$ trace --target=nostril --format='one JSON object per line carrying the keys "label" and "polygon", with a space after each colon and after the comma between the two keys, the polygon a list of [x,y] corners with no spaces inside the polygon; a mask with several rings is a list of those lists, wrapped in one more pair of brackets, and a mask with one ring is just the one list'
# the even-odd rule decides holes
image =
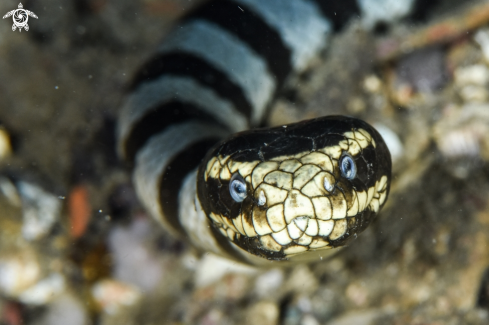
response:
{"label": "nostril", "polygon": [[325,178],[324,176],[323,184],[324,188],[329,192],[333,191],[334,187],[334,185],[335,181],[333,176],[329,174],[326,174]]}
{"label": "nostril", "polygon": [[258,197],[258,201],[257,202],[258,206],[264,206],[266,203],[266,198],[265,194],[263,190],[260,190]]}

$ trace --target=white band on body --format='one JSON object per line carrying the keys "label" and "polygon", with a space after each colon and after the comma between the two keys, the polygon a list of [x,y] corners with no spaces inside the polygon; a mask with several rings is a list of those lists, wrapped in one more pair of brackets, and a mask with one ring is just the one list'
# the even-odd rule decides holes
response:
{"label": "white band on body", "polygon": [[185,24],[170,34],[158,51],[160,53],[166,53],[174,51],[188,52],[198,56],[210,63],[228,76],[229,80],[235,82],[244,92],[245,96],[252,106],[253,110],[252,117],[252,124],[256,124],[261,121],[266,107],[269,103],[276,88],[276,81],[268,69],[266,62],[245,43],[230,33],[213,23],[201,20],[196,20]]}
{"label": "white band on body", "polygon": [[327,37],[331,31],[331,23],[322,15],[320,10],[315,3],[305,0],[292,1],[276,0],[234,0],[247,6],[257,13],[267,23],[277,30],[286,45],[292,52],[292,65],[295,71],[300,71],[306,68],[311,59],[317,56],[321,49],[325,48],[327,41]]}
{"label": "white band on body", "polygon": [[[173,158],[193,144],[208,138],[221,138],[226,136],[226,132],[213,126],[201,122],[193,121],[174,125],[163,132],[152,137],[149,140],[136,156],[136,164],[133,176],[133,180],[139,197],[146,209],[151,212],[154,218],[160,221],[167,230],[172,231],[173,228],[166,218],[179,217],[177,216],[164,216],[162,208],[160,204],[160,183],[164,171]],[[174,191],[180,191],[180,188],[175,188]]]}
{"label": "white band on body", "polygon": [[216,94],[215,91],[203,85],[189,77],[181,77],[168,75],[164,75],[156,80],[142,84],[126,101],[121,111],[119,122],[119,150],[125,157],[124,145],[130,135],[132,126],[145,116],[149,111],[154,109],[158,105],[170,102],[176,99],[181,102],[195,105],[204,112],[214,117],[217,121],[227,125],[232,132],[238,132],[246,129],[249,127],[247,119],[232,103]]}

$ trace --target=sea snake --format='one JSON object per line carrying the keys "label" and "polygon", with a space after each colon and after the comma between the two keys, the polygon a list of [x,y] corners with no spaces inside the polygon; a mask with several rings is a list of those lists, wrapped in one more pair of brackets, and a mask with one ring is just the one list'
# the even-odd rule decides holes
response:
{"label": "sea snake", "polygon": [[330,116],[273,128],[254,128],[262,122],[270,104],[290,78],[304,71],[310,62],[326,48],[328,35],[342,28],[352,15],[370,16],[372,21],[405,15],[414,1],[366,0],[331,1],[295,0],[223,0],[207,2],[179,22],[150,59],[135,76],[127,99],[122,107],[118,125],[119,153],[134,166],[133,181],[139,197],[145,207],[165,229],[186,239],[199,249],[251,264],[263,264],[270,261],[304,261],[318,259],[346,244],[369,225],[386,201],[391,177],[391,160],[389,151],[379,133],[367,123],[351,117]]}

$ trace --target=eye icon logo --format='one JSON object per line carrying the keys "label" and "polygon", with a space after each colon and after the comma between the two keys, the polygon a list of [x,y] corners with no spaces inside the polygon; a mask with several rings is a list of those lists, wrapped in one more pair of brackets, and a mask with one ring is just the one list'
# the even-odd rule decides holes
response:
{"label": "eye icon logo", "polygon": [[23,5],[19,2],[18,8],[9,12],[3,16],[3,19],[7,18],[11,16],[13,17],[13,20],[12,31],[16,31],[17,27],[20,33],[23,27],[27,32],[29,29],[29,27],[27,23],[28,21],[28,17],[30,16],[37,19],[39,17],[32,12],[28,10],[23,9]]}

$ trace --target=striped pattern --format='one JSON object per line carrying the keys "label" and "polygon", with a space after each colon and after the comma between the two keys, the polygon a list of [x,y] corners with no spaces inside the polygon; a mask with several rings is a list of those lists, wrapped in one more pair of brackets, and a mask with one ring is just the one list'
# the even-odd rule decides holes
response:
{"label": "striped pattern", "polygon": [[[196,118],[211,120],[222,126],[228,127],[231,132],[238,132],[248,128],[248,119],[240,113],[231,102],[215,93],[213,89],[203,86],[197,81],[189,77],[164,75],[159,78],[143,84],[138,90],[128,98],[122,110],[119,126],[119,138],[123,144],[133,137],[134,132],[132,128],[136,125],[147,127],[148,116],[152,118],[149,122],[154,121],[154,116],[156,112],[163,115],[164,119],[159,119],[158,123],[170,125],[178,121],[178,118],[184,115],[190,115]],[[119,149],[126,155],[133,156],[136,149],[131,147],[123,148]],[[175,113],[175,106],[170,104],[176,102],[181,103],[184,108]]]}
{"label": "striped pattern", "polygon": [[276,88],[276,84],[270,72],[264,59],[259,56],[247,45],[225,30],[214,24],[206,21],[198,20],[189,23],[176,30],[176,32],[170,36],[157,52],[162,53],[170,53],[173,51],[181,51],[193,54],[199,57],[224,73],[230,81],[237,85],[243,90],[245,97],[252,107],[252,116],[251,120],[255,123],[259,122],[262,118],[265,107],[269,103]]}
{"label": "striped pattern", "polygon": [[274,29],[278,31],[287,48],[291,49],[291,60],[292,68],[297,71],[304,69],[312,58],[318,55],[319,51],[324,47],[326,39],[331,29],[331,25],[329,21],[322,16],[318,8],[314,3],[305,1],[294,1],[272,0],[263,1],[249,0],[239,0],[238,2],[248,7],[258,14],[263,20],[268,22]]}
{"label": "striped pattern", "polygon": [[[184,168],[186,172],[190,172],[200,160],[197,156],[192,162],[193,154],[199,147],[203,147],[200,153],[204,154],[210,146],[226,134],[220,129],[198,121],[189,121],[189,122],[173,125],[162,132],[152,137],[137,155],[136,166],[134,173],[134,182],[139,196],[145,206],[167,229],[182,233],[180,224],[175,216],[171,218],[169,216],[179,210],[171,207],[177,203],[179,185],[183,182],[183,178],[167,181],[168,175],[179,174],[185,178],[186,174],[180,171]],[[186,159],[178,159],[182,155],[186,155],[187,151],[192,155]],[[186,166],[177,163],[178,161],[185,162]],[[205,140],[209,140],[206,146]]]}
{"label": "striped pattern", "polygon": [[[340,30],[351,17],[369,10],[370,2],[362,1],[360,7],[355,0],[336,1],[304,0],[219,0],[208,2],[182,20],[168,36],[151,59],[138,72],[131,86],[131,92],[122,109],[118,126],[119,149],[120,155],[134,164],[134,181],[139,197],[149,211],[167,230],[187,236],[198,246],[223,255],[238,257],[220,233],[208,229],[208,222],[195,195],[195,171],[207,151],[215,142],[229,134],[258,125],[263,119],[268,106],[290,76],[299,73],[305,69],[310,61],[326,48],[328,37],[332,32]],[[194,234],[199,231],[208,232],[209,239],[202,239]],[[382,5],[389,4],[389,0],[375,0]]]}

